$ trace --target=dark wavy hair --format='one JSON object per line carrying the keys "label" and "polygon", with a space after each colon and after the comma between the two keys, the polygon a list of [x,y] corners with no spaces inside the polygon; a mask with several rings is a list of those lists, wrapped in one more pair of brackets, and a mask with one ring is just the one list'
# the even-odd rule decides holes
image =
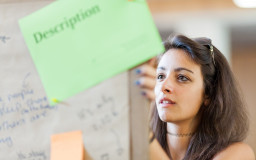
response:
{"label": "dark wavy hair", "polygon": [[[211,159],[219,152],[234,142],[239,142],[245,139],[248,128],[248,119],[246,109],[239,94],[233,74],[226,59],[220,51],[216,47],[211,44],[211,40],[207,38],[199,38],[191,39],[183,35],[176,35],[168,38],[164,43],[165,51],[159,58],[160,59],[165,52],[173,48],[182,50],[195,62],[200,65],[201,70],[203,77],[204,89],[204,93],[209,103],[206,105],[203,103],[199,111],[201,116],[200,121],[195,133],[191,138],[184,160],[207,160]],[[166,135],[167,131],[167,124],[160,119],[155,105],[152,110],[151,121],[150,125],[155,137],[159,142],[171,159],[171,155],[168,148]],[[211,53],[211,45],[213,48],[213,56]]]}

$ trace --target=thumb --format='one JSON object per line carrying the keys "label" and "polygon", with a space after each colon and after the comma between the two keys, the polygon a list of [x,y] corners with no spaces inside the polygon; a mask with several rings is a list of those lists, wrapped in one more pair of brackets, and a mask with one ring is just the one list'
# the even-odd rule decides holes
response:
{"label": "thumb", "polygon": [[147,63],[151,66],[155,67],[156,65],[156,57],[151,58],[150,61],[149,59]]}

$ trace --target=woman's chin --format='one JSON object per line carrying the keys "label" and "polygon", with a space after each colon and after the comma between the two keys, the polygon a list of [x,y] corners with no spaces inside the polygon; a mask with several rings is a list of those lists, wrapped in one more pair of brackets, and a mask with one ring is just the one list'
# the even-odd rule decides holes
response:
{"label": "woman's chin", "polygon": [[166,115],[162,115],[158,117],[164,122],[169,122],[170,121],[168,117]]}
{"label": "woman's chin", "polygon": [[173,118],[175,117],[170,117],[170,115],[162,114],[163,115],[159,115],[159,119],[160,117],[161,121],[166,122],[173,122],[177,121]]}

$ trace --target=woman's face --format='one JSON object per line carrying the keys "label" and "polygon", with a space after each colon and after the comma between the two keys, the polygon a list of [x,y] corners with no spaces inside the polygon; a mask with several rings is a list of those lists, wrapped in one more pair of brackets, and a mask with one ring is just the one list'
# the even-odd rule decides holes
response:
{"label": "woman's face", "polygon": [[155,88],[156,102],[158,112],[161,120],[167,122],[171,122],[176,123],[195,119],[196,116],[199,110],[204,98],[203,77],[201,71],[200,66],[194,62],[192,60],[183,50],[179,49],[171,49],[162,56],[157,69],[157,80]]}

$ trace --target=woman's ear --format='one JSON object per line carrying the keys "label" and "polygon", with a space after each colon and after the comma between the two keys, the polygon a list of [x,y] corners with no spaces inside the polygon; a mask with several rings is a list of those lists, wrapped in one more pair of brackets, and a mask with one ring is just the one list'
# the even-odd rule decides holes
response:
{"label": "woman's ear", "polygon": [[204,106],[208,106],[210,102],[210,100],[208,96],[205,96],[204,100],[203,104],[204,102]]}

